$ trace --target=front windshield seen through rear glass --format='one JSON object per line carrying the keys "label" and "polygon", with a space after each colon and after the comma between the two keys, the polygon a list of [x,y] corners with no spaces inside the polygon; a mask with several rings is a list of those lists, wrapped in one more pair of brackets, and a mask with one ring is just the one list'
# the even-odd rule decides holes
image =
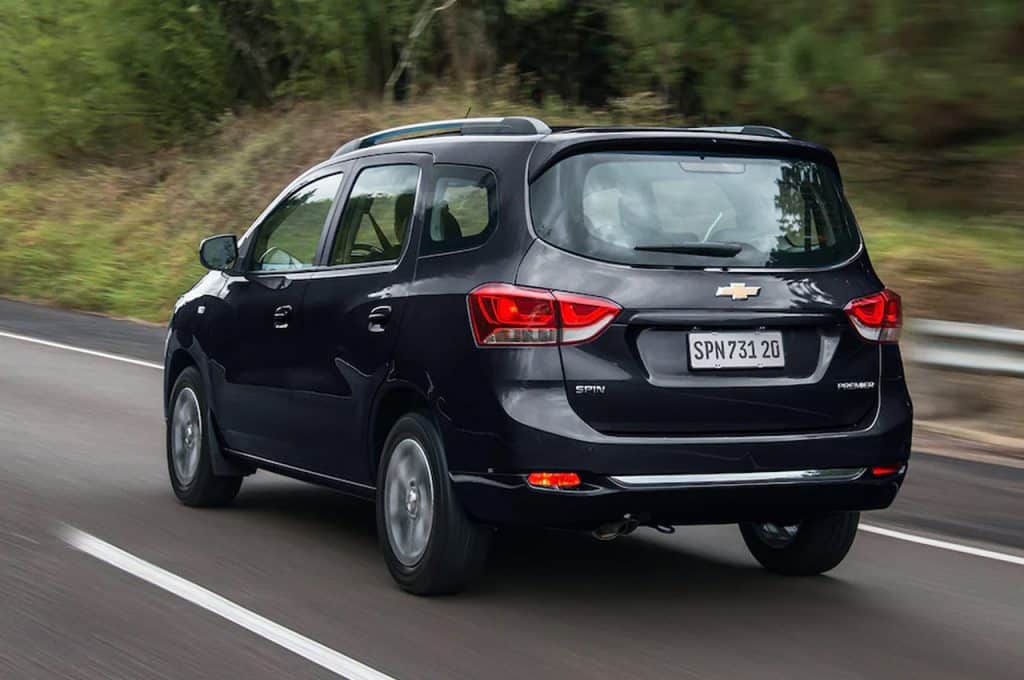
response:
{"label": "front windshield seen through rear glass", "polygon": [[600,152],[575,155],[554,165],[531,185],[530,195],[532,219],[538,236],[553,245],[584,256],[622,264],[673,267],[760,267],[777,268],[826,266],[847,260],[859,248],[859,236],[842,202],[833,170],[807,160],[692,155],[688,154]]}

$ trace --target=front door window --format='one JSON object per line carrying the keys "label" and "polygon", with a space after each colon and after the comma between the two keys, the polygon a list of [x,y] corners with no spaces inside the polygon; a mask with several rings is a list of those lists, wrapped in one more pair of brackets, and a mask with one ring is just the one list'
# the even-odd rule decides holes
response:
{"label": "front door window", "polygon": [[259,228],[254,246],[251,270],[267,272],[290,271],[313,266],[322,231],[344,176],[339,173],[319,179],[300,188],[279,204],[267,217]]}

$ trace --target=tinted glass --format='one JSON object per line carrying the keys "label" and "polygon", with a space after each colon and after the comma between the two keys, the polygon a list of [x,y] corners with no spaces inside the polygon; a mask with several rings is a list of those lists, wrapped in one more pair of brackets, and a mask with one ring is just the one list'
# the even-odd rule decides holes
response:
{"label": "tinted glass", "polygon": [[810,161],[757,158],[732,158],[661,153],[593,153],[571,157],[550,168],[531,187],[531,213],[538,236],[556,246],[592,258],[632,265],[678,267],[800,267],[836,264],[856,253],[860,238],[845,209],[833,171]]}
{"label": "tinted glass", "polygon": [[433,203],[430,208],[421,253],[430,254],[459,250],[475,246],[484,242],[496,225],[497,211],[496,180],[489,170],[467,166],[435,165],[436,178]]}
{"label": "tinted glass", "polygon": [[412,217],[420,169],[414,165],[392,165],[367,168],[360,173],[347,201],[329,263],[335,265],[397,260],[401,253]]}
{"label": "tinted glass", "polygon": [[295,192],[278,205],[267,217],[258,229],[254,246],[251,269],[255,271],[284,271],[305,268],[313,265],[322,231],[342,180],[341,173],[325,177],[306,185]]}

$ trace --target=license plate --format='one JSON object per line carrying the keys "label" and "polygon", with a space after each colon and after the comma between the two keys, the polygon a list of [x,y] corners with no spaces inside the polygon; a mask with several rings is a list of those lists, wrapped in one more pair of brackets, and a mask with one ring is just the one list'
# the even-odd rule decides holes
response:
{"label": "license plate", "polygon": [[785,363],[781,331],[755,331],[753,332],[693,332],[688,335],[690,365],[691,369],[767,368],[784,367]]}

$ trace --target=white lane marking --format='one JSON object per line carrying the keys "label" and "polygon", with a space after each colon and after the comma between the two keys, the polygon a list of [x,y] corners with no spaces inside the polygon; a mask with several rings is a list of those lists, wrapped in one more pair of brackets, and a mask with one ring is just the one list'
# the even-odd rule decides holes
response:
{"label": "white lane marking", "polygon": [[966,554],[1010,563],[1024,566],[1024,557],[988,550],[951,542],[929,538],[876,526],[860,524],[859,529],[863,531],[901,540],[928,546]]}
{"label": "white lane marking", "polygon": [[78,347],[8,332],[0,331],[0,337],[8,338],[33,343],[45,346],[79,353],[122,362],[140,366],[162,370],[163,366],[160,364],[132,358]]}
{"label": "white lane marking", "polygon": [[215,593],[137,557],[72,526],[62,524],[57,531],[59,538],[75,548],[184,599],[264,638],[324,668],[350,680],[390,680],[394,679],[360,662],[255,613]]}

